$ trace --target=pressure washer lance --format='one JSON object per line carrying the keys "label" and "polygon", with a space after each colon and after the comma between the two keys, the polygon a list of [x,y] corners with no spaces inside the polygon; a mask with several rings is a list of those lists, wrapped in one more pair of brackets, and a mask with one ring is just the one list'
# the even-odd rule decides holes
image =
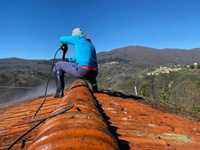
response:
{"label": "pressure washer lance", "polygon": [[42,102],[36,111],[33,117],[33,119],[34,119],[44,104],[45,102],[46,101],[48,88],[51,77],[52,72],[56,61],[57,52],[58,53],[61,49],[63,52],[62,60],[64,61],[65,60],[65,56],[67,52],[68,48],[67,44],[62,44],[59,49],[57,49],[54,55],[52,62],[50,73],[47,80],[45,89],[44,98]]}

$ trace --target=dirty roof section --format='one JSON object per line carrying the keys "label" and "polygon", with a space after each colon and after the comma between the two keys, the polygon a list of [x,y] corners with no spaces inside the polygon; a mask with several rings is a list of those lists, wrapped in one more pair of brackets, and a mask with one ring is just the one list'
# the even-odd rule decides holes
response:
{"label": "dirty roof section", "polygon": [[8,149],[17,138],[18,138],[31,128],[36,127],[32,130],[15,144],[10,148],[14,150],[27,149],[42,149],[46,148],[51,149],[105,149],[140,150],[200,150],[200,122],[196,122],[176,115],[160,111],[155,109],[150,106],[137,101],[133,98],[127,98],[112,96],[105,93],[92,93],[82,81],[76,81],[65,93],[65,97],[61,99],[49,96],[43,106],[34,119],[33,116],[44,98],[40,98],[16,104],[12,106],[6,107],[0,110],[1,115],[0,120],[0,150]]}

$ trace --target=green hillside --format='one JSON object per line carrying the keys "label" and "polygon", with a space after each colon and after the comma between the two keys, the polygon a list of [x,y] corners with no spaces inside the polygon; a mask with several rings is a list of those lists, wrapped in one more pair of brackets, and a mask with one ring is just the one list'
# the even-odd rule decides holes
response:
{"label": "green hillside", "polygon": [[[128,94],[137,94],[144,97],[148,103],[151,103],[157,106],[166,108],[168,110],[180,112],[195,116],[199,115],[200,109],[199,93],[200,89],[200,69],[188,68],[186,66],[195,62],[200,62],[200,49],[184,50],[171,50],[167,49],[161,50],[143,47],[133,46],[114,50],[107,52],[98,53],[99,70],[98,83],[99,88],[114,91],[119,91]],[[50,72],[51,65],[51,61],[47,60],[28,60],[13,58],[7,59],[0,59],[0,104],[4,104],[10,102],[20,99],[29,99],[29,96],[42,96],[44,92],[44,87],[48,76],[51,76],[51,83],[49,91],[53,92],[55,87],[53,76]],[[74,79],[67,75],[66,75],[66,85]],[[10,87],[20,87],[18,88],[5,88]]]}

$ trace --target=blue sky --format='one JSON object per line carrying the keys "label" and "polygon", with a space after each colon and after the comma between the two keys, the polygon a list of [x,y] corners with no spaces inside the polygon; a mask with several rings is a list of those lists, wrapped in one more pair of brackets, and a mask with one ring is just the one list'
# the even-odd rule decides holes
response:
{"label": "blue sky", "polygon": [[0,0],[0,58],[11,57],[16,57],[34,59],[46,59],[51,58],[54,52],[59,45],[59,36],[70,34],[73,27],[80,27],[91,37],[98,52],[120,47],[131,45],[140,45],[158,48],[191,48],[200,47],[200,13],[199,8],[200,4],[200,0]]}

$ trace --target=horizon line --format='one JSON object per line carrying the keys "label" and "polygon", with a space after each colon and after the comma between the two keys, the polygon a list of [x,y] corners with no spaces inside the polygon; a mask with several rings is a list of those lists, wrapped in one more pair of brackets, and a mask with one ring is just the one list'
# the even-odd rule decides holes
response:
{"label": "horizon line", "polygon": [[[125,46],[121,46],[117,48],[113,48],[110,50],[102,50],[97,52],[97,54],[106,52],[110,52],[115,50],[120,49],[131,47],[138,47],[150,49],[161,50],[177,50],[188,51],[193,50],[200,49],[200,47],[186,48],[178,48],[174,47],[173,49],[173,47],[167,48],[157,48],[149,46],[137,45],[129,45]],[[31,57],[33,58],[29,57],[11,56],[5,57],[1,57],[0,55],[0,59],[18,59],[33,60],[51,60],[52,58],[39,57],[37,58]]]}

